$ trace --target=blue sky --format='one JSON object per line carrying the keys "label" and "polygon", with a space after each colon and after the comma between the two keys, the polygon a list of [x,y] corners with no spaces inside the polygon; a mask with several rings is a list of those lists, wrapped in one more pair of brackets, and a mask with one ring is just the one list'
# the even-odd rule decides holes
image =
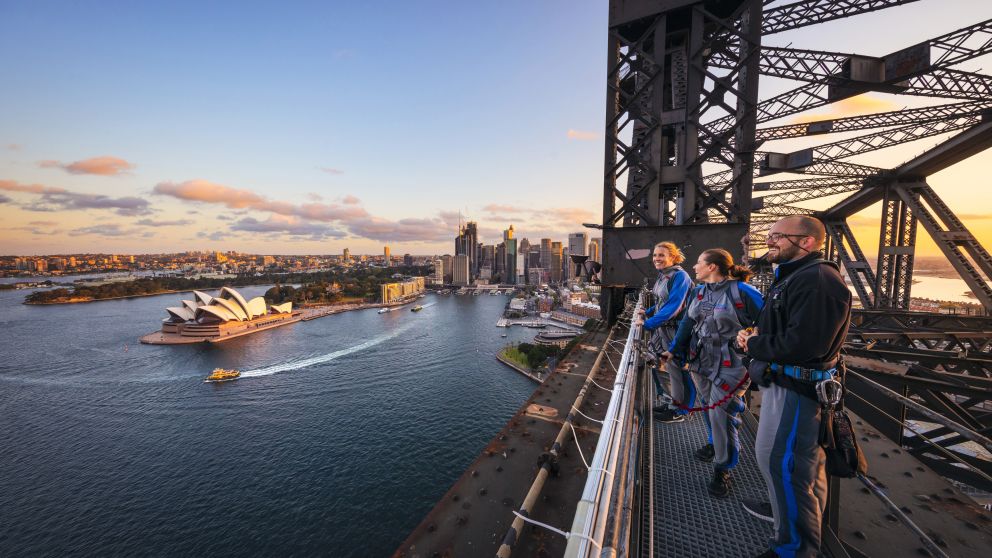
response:
{"label": "blue sky", "polygon": [[[450,251],[458,212],[479,221],[483,239],[491,242],[512,222],[519,236],[563,238],[596,218],[601,206],[607,12],[606,0],[470,2],[0,2],[0,180],[15,186],[0,192],[0,253],[139,252],[214,249],[275,253],[377,252],[388,242],[396,253],[442,253]],[[924,0],[912,5],[771,38],[770,44],[881,54],[991,16],[990,2]],[[66,191],[42,195],[27,185]]]}

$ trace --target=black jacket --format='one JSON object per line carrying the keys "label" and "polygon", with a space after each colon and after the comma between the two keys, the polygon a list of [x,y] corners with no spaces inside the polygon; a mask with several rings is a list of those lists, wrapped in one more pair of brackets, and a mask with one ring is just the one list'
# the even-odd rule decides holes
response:
{"label": "black jacket", "polygon": [[852,296],[838,270],[832,265],[824,264],[808,267],[787,282],[783,291],[781,286],[792,273],[813,259],[822,257],[822,253],[814,252],[799,260],[782,264],[778,268],[775,279],[767,294],[764,307],[758,321],[758,334],[748,340],[748,353],[754,359],[765,362],[819,369],[831,363],[836,359],[845,340],[849,325]]}

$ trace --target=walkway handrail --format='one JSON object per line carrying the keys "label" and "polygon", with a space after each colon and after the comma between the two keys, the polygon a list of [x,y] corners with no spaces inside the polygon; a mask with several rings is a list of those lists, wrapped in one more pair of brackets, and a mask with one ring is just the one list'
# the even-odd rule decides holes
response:
{"label": "walkway handrail", "polygon": [[598,556],[603,546],[608,521],[616,505],[615,499],[623,495],[614,495],[614,488],[618,481],[625,476],[625,472],[617,470],[625,440],[632,435],[633,422],[625,419],[630,413],[640,356],[636,348],[641,337],[642,326],[633,319],[644,306],[644,296],[642,292],[631,314],[631,324],[613,386],[613,390],[582,495],[577,507],[565,553],[565,557],[581,557]]}

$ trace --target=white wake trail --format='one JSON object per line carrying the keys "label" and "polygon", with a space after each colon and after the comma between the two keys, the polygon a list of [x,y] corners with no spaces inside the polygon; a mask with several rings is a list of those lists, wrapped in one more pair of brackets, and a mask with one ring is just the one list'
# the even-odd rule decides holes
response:
{"label": "white wake trail", "polygon": [[331,361],[372,347],[397,336],[414,326],[417,322],[410,322],[386,334],[378,336],[360,344],[329,353],[297,361],[291,361],[254,370],[243,371],[240,378],[268,376],[280,372],[296,370]]}

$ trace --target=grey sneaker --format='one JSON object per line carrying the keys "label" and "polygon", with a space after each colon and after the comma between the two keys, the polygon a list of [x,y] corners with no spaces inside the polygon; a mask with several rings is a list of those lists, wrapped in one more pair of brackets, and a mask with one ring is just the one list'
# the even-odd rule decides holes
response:
{"label": "grey sneaker", "polygon": [[712,444],[706,444],[705,446],[701,447],[694,452],[694,456],[699,460],[705,462],[712,462],[715,456],[715,450]]}
{"label": "grey sneaker", "polygon": [[742,499],[742,505],[745,511],[751,515],[759,519],[770,523],[774,523],[773,511],[770,502],[752,499]]}

